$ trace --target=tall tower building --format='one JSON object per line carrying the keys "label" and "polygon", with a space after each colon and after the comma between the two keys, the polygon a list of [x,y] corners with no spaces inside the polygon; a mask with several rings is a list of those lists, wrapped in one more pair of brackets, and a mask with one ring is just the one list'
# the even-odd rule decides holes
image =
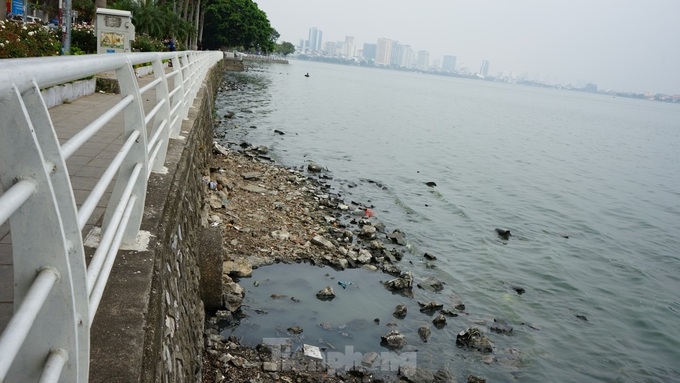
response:
{"label": "tall tower building", "polygon": [[377,44],[374,44],[364,43],[363,48],[363,55],[362,57],[368,60],[375,60],[376,56],[377,46]]}
{"label": "tall tower building", "polygon": [[318,30],[315,26],[309,29],[308,47],[307,48],[311,51],[319,51],[321,50],[322,42],[322,31]]}
{"label": "tall tower building", "polygon": [[332,56],[337,54],[337,43],[333,41],[328,41],[330,42],[326,42],[323,44],[323,48],[322,50],[326,53]]}
{"label": "tall tower building", "polygon": [[400,45],[398,41],[392,41],[392,50],[391,54],[390,65],[394,67],[400,67],[399,63],[401,52],[401,43]]}
{"label": "tall tower building", "polygon": [[446,55],[443,56],[442,64],[442,68],[444,71],[451,72],[455,72],[456,62],[457,59],[456,56]]}
{"label": "tall tower building", "polygon": [[480,75],[484,77],[485,77],[488,75],[489,67],[489,61],[485,60],[483,60],[480,69]]}
{"label": "tall tower building", "polygon": [[378,65],[389,66],[391,61],[393,41],[385,38],[381,38],[377,40],[376,56],[375,59],[375,64]]}
{"label": "tall tower building", "polygon": [[343,55],[347,57],[354,57],[356,54],[356,48],[354,42],[354,37],[352,36],[346,36],[344,45],[343,50]]}
{"label": "tall tower building", "polygon": [[418,51],[417,58],[417,67],[421,69],[427,69],[429,66],[429,52],[422,50]]}

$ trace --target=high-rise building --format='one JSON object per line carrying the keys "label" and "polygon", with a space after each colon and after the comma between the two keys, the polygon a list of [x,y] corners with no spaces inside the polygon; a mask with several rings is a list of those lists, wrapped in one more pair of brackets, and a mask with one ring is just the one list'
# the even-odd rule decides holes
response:
{"label": "high-rise building", "polygon": [[413,51],[409,45],[396,44],[393,48],[393,59],[392,61],[394,66],[406,68],[412,67],[413,63]]}
{"label": "high-rise building", "polygon": [[457,56],[445,55],[444,54],[442,64],[442,68],[444,71],[451,72],[455,72],[456,62],[457,58],[455,57]]}
{"label": "high-rise building", "polygon": [[422,50],[418,51],[417,58],[417,67],[421,69],[427,69],[429,66],[429,52]]}
{"label": "high-rise building", "polygon": [[309,33],[308,44],[307,49],[311,51],[319,51],[321,50],[322,42],[322,31],[319,30],[315,27],[313,27],[309,29]]}
{"label": "high-rise building", "polygon": [[489,67],[489,61],[485,60],[483,60],[480,68],[480,72],[479,74],[484,77],[485,77],[488,75]]}
{"label": "high-rise building", "polygon": [[389,66],[391,62],[393,42],[389,39],[383,38],[379,38],[377,41],[376,55],[375,60],[375,64],[378,65]]}
{"label": "high-rise building", "polygon": [[373,44],[365,43],[363,45],[363,55],[362,57],[368,60],[375,60],[376,56],[377,44]]}
{"label": "high-rise building", "polygon": [[338,48],[337,49],[338,46],[336,42],[332,41],[328,41],[323,44],[323,46],[322,51],[332,56],[337,54]]}
{"label": "high-rise building", "polygon": [[343,48],[343,55],[347,57],[354,57],[356,54],[356,48],[354,42],[354,37],[352,36],[346,36],[345,38],[345,42]]}

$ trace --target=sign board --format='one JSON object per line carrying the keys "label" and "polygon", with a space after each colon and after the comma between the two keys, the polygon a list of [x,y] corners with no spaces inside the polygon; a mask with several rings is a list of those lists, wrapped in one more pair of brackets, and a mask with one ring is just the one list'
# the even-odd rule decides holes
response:
{"label": "sign board", "polygon": [[24,1],[22,0],[11,0],[11,13],[15,15],[23,15],[24,13],[24,9],[23,11],[24,5]]}

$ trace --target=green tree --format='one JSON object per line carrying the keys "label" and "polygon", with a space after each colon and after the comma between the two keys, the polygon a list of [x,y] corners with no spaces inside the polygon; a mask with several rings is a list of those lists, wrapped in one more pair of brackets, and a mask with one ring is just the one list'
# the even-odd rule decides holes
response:
{"label": "green tree", "polygon": [[284,41],[281,44],[277,44],[276,48],[276,52],[285,56],[286,56],[295,52],[295,47],[292,43]]}
{"label": "green tree", "polygon": [[207,7],[205,18],[205,29],[203,46],[209,49],[218,49],[223,47],[236,48],[241,48],[247,51],[259,51],[265,53],[273,52],[275,46],[275,42],[279,35],[271,26],[266,14],[251,0],[212,0]]}

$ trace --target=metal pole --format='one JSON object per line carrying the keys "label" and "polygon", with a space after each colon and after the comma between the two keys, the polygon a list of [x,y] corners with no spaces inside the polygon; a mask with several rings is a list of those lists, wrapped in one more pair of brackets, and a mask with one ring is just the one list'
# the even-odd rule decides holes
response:
{"label": "metal pole", "polygon": [[65,27],[63,30],[63,45],[64,55],[70,55],[71,43],[71,38],[72,20],[71,16],[72,12],[72,0],[64,0],[64,7]]}
{"label": "metal pole", "polygon": [[58,27],[61,32],[62,32],[61,41],[61,54],[64,55],[64,46],[65,32],[65,28],[64,19],[63,0],[59,0],[59,16]]}

